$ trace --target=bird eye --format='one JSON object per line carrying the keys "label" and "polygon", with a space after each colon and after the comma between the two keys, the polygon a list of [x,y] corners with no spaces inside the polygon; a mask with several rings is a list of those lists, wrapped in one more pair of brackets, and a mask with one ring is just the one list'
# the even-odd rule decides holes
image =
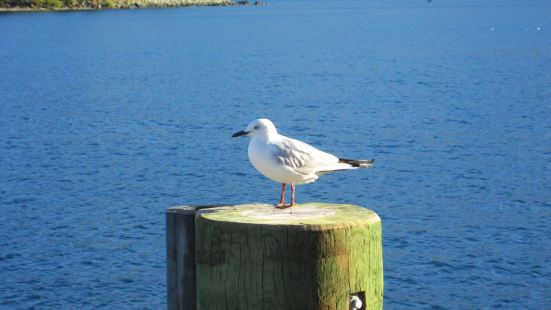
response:
{"label": "bird eye", "polygon": [[257,125],[255,126],[254,127],[255,130],[259,129],[259,125]]}

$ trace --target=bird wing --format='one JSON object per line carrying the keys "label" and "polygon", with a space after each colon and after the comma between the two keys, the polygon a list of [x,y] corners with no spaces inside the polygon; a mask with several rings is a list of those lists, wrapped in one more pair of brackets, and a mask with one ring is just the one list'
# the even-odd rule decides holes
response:
{"label": "bird wing", "polygon": [[350,169],[350,165],[339,163],[339,159],[333,155],[322,151],[308,144],[298,140],[286,137],[283,136],[281,140],[273,144],[274,148],[274,154],[279,162],[285,166],[301,174],[308,175],[322,171],[326,172],[335,170]]}

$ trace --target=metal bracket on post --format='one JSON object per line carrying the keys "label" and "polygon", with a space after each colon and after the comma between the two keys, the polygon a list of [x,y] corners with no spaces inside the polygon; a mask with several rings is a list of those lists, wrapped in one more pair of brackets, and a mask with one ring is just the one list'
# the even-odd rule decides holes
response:
{"label": "metal bracket on post", "polygon": [[363,291],[351,294],[350,293],[349,300],[349,309],[352,310],[365,310],[365,293],[366,292]]}

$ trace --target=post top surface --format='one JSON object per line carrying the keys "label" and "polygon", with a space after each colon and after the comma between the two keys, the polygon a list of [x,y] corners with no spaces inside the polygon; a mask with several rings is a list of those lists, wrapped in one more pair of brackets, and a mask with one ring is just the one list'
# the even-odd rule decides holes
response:
{"label": "post top surface", "polygon": [[255,203],[242,205],[217,207],[199,210],[196,216],[205,220],[251,224],[277,225],[322,226],[332,227],[365,225],[380,221],[378,215],[371,210],[354,205],[346,204],[311,203],[299,204],[292,208],[282,209],[278,209],[272,205]]}

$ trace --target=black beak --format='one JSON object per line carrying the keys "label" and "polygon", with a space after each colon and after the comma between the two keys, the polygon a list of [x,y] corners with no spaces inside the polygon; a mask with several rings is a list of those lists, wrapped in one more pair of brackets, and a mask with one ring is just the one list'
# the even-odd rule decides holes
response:
{"label": "black beak", "polygon": [[235,133],[232,136],[232,138],[241,136],[246,135],[250,132],[244,131],[240,131]]}

